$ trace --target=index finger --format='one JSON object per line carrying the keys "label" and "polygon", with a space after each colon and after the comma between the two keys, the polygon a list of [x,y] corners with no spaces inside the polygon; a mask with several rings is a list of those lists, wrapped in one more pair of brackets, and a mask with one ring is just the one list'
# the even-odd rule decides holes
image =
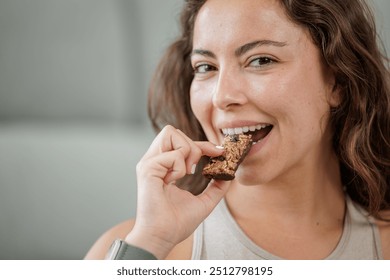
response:
{"label": "index finger", "polygon": [[178,133],[182,135],[189,143],[194,143],[201,151],[202,155],[204,155],[212,157],[220,156],[223,152],[223,147],[219,146],[217,146],[208,141],[195,141],[189,138],[185,133],[180,130],[178,130]]}
{"label": "index finger", "polygon": [[223,151],[223,148],[220,147],[215,145],[210,142],[206,141],[194,141],[194,142],[200,149],[203,155],[208,155],[206,156],[214,157],[222,155]]}

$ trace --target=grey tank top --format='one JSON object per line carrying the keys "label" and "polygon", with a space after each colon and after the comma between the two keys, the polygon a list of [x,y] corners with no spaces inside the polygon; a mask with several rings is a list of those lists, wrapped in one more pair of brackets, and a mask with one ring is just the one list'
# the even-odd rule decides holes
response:
{"label": "grey tank top", "polygon": [[[195,231],[193,244],[192,259],[229,260],[238,260],[242,259],[255,260],[264,260],[268,259],[275,260],[282,259],[261,248],[249,239],[236,222],[230,213],[224,200],[222,200],[208,217]],[[342,259],[346,260],[369,259],[383,259],[381,245],[378,228],[373,221],[361,207],[357,205],[347,196],[346,201],[347,207],[342,235],[335,249],[326,259]]]}

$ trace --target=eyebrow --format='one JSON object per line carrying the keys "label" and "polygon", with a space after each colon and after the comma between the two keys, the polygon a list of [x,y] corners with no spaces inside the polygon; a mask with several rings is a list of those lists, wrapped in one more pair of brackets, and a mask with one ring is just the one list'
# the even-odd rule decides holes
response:
{"label": "eyebrow", "polygon": [[[285,47],[287,44],[286,42],[282,42],[269,40],[257,40],[243,45],[237,48],[234,53],[236,57],[242,56],[242,55],[251,50],[257,47],[266,45],[267,46]],[[200,49],[194,49],[191,54],[191,56],[197,54],[213,58],[216,58],[216,55],[212,52],[208,50]]]}
{"label": "eyebrow", "polygon": [[283,47],[287,45],[287,43],[286,42],[282,42],[269,40],[257,40],[243,45],[235,50],[235,56],[239,57],[240,56],[253,49],[260,46],[270,46]]}
{"label": "eyebrow", "polygon": [[192,57],[193,55],[197,54],[208,57],[215,58],[216,58],[216,55],[212,52],[207,50],[201,49],[194,49],[191,54]]}

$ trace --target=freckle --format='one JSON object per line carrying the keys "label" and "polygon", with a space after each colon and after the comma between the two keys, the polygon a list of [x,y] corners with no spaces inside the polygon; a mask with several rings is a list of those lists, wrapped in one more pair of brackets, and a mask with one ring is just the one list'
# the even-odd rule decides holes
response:
{"label": "freckle", "polygon": [[320,223],[318,222],[316,222],[316,226],[319,226]]}

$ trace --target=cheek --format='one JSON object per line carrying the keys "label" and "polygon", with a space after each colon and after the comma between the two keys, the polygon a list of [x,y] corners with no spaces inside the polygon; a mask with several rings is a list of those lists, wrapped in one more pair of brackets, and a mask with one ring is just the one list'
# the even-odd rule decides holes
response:
{"label": "cheek", "polygon": [[329,107],[326,102],[323,82],[318,75],[310,74],[309,70],[305,71],[289,68],[280,71],[274,75],[270,75],[267,79],[262,79],[262,85],[257,85],[258,88],[262,88],[261,95],[254,98],[260,108],[272,118],[274,118],[275,125],[275,131],[279,131],[280,141],[288,141],[281,144],[281,152],[286,154],[293,150],[297,151],[303,148],[304,142],[309,141],[319,142],[318,140],[326,129]]}
{"label": "cheek", "polygon": [[219,139],[219,133],[215,129],[213,125],[213,112],[215,112],[212,101],[213,92],[213,88],[212,84],[206,86],[203,82],[200,86],[196,83],[192,83],[190,91],[190,99],[192,111],[199,122],[206,136],[209,141],[216,144],[220,144]]}
{"label": "cheek", "polygon": [[308,71],[299,75],[297,75],[290,80],[283,81],[278,85],[285,94],[283,100],[283,106],[286,110],[283,115],[285,119],[284,124],[293,128],[296,136],[298,136],[299,141],[313,137],[320,137],[327,130],[330,107],[327,101],[327,87],[320,75],[314,75],[310,73],[319,73],[312,70],[313,72]]}
{"label": "cheek", "polygon": [[204,129],[206,124],[211,112],[211,97],[204,88],[196,84],[198,83],[194,83],[191,85],[190,92],[190,101],[192,110],[195,116],[198,120],[202,126]]}

